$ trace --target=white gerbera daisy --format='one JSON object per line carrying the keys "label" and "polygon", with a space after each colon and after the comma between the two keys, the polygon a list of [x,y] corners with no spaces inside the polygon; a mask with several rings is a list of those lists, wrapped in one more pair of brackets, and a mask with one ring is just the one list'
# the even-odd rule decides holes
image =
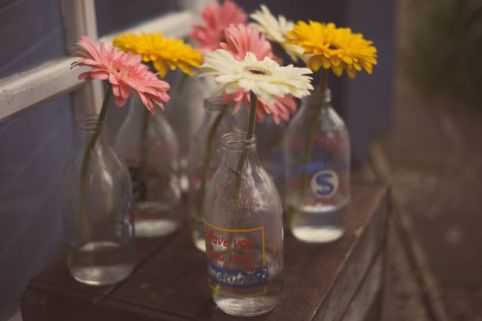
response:
{"label": "white gerbera daisy", "polygon": [[296,62],[303,54],[303,48],[295,45],[286,43],[286,34],[294,28],[294,23],[286,19],[284,16],[280,15],[276,18],[265,5],[261,5],[261,9],[254,12],[250,17],[257,23],[253,23],[252,26],[259,31],[264,34],[267,39],[281,45],[283,48],[292,59]]}
{"label": "white gerbera daisy", "polygon": [[258,99],[264,103],[269,104],[273,103],[277,98],[289,95],[299,98],[309,95],[310,90],[312,90],[311,79],[308,75],[313,72],[307,68],[300,68],[292,66],[281,66],[276,62],[270,58],[266,58],[262,61],[258,60],[254,54],[248,53],[243,60],[239,61],[229,52],[225,50],[220,49],[206,54],[204,64],[201,68],[201,75],[209,76],[213,76],[219,86],[219,90],[227,95],[234,94],[241,91],[252,92],[256,95]]}

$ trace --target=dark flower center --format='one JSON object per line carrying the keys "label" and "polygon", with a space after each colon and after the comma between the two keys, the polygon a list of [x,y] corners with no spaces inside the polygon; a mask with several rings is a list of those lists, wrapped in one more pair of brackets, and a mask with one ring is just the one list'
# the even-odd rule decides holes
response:
{"label": "dark flower center", "polygon": [[247,67],[246,70],[251,73],[257,75],[270,75],[271,73],[267,70],[259,68],[253,67]]}

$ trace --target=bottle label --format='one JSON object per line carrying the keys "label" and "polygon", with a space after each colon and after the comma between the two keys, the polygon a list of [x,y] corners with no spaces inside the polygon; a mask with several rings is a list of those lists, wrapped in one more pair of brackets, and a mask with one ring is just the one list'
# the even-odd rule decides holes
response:
{"label": "bottle label", "polygon": [[338,194],[346,192],[349,187],[349,165],[342,162],[333,162],[322,160],[317,161],[308,163],[308,164],[295,167],[291,172],[288,178],[287,185],[289,189],[300,191],[305,189],[309,190],[313,198],[325,201],[333,200]]}
{"label": "bottle label", "polygon": [[247,288],[263,286],[269,280],[269,272],[266,260],[264,227],[259,227],[240,229],[234,229],[222,228],[205,222],[206,250],[208,258],[208,275],[213,282],[229,287],[238,288]]}
{"label": "bottle label", "polygon": [[312,177],[310,186],[313,193],[316,197],[321,198],[330,198],[336,195],[338,190],[339,182],[339,178],[336,172],[332,170],[322,170],[315,173]]}
{"label": "bottle label", "polygon": [[257,287],[265,284],[268,279],[268,271],[267,267],[263,267],[259,269],[254,271],[234,270],[230,270],[210,263],[208,266],[208,274],[213,280],[222,285],[231,287],[236,288],[244,288]]}

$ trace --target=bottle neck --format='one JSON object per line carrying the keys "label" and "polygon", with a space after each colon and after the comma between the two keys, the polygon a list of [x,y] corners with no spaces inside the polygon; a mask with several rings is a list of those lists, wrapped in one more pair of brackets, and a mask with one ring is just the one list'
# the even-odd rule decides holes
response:
{"label": "bottle neck", "polygon": [[214,122],[217,117],[223,112],[225,112],[228,107],[228,104],[223,100],[225,99],[221,96],[215,96],[204,100],[205,121],[206,123],[210,123]]}
{"label": "bottle neck", "polygon": [[85,149],[94,138],[95,140],[95,146],[96,148],[103,143],[104,138],[103,137],[103,132],[104,128],[103,124],[99,123],[97,115],[90,115],[78,120],[79,137],[81,145]]}
{"label": "bottle neck", "polygon": [[142,103],[140,99],[137,95],[133,95],[130,99],[126,107],[127,109],[126,122],[137,122],[142,123],[142,120],[150,116],[148,111]]}
{"label": "bottle neck", "polygon": [[242,131],[236,131],[224,135],[222,138],[222,142],[223,166],[228,169],[237,172],[241,171],[242,172],[251,167],[258,164],[258,158],[256,150],[256,142],[255,137],[248,141],[246,138],[246,132]]}
{"label": "bottle neck", "polygon": [[[125,144],[128,140],[130,144],[134,143],[139,146],[135,148],[140,148],[142,144],[148,137],[161,135],[165,134],[165,127],[169,126],[166,118],[164,115],[164,111],[159,108],[155,108],[152,112],[148,111],[139,98],[136,96],[131,98],[128,107],[127,115],[122,124],[116,139],[116,145],[121,144]],[[121,138],[126,141],[120,141]]]}
{"label": "bottle neck", "polygon": [[205,114],[204,118],[206,123],[213,123],[218,116],[223,112],[222,108],[205,108]]}
{"label": "bottle neck", "polygon": [[314,109],[318,109],[327,110],[332,108],[332,103],[331,90],[329,89],[321,90],[323,89],[320,89],[313,91],[311,95],[307,98],[307,102],[306,104],[307,108]]}

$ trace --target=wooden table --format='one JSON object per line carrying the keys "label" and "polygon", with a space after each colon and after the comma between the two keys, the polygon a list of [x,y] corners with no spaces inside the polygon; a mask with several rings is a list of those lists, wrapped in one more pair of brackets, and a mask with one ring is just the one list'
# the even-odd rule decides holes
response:
{"label": "wooden table", "polygon": [[[141,240],[137,242],[139,263],[134,273],[124,283],[109,287],[88,287],[74,281],[68,273],[64,260],[53,264],[33,280],[24,294],[22,302],[23,321],[147,321],[156,320],[167,321],[196,320],[200,321],[243,320],[223,314],[211,300],[207,284],[206,262],[203,254],[192,246],[188,229],[184,229],[170,237],[154,240]],[[355,185],[353,189],[353,198],[346,218],[347,234],[338,242],[328,245],[310,245],[298,242],[288,234],[285,243],[285,289],[280,303],[273,313],[250,319],[280,321],[326,320],[331,321],[377,319],[376,303],[381,296],[384,262],[384,245],[388,207],[387,188],[376,184]]]}

